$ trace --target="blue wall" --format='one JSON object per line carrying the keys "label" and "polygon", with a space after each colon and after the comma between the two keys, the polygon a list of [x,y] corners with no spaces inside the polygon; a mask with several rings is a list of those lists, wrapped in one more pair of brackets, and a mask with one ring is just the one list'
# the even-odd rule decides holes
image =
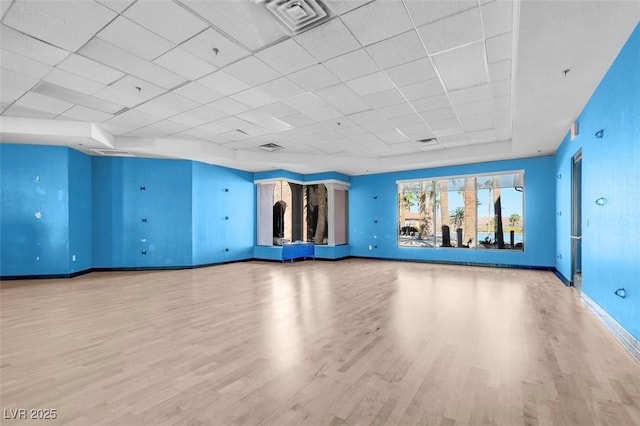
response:
{"label": "blue wall", "polygon": [[68,244],[69,228],[69,177],[68,173],[69,149],[61,147],[37,146],[1,144],[0,148],[1,156],[1,192],[2,212],[0,228],[2,254],[0,271],[2,276],[67,274],[69,266],[69,248]]}
{"label": "blue wall", "polygon": [[192,265],[191,220],[191,161],[177,160],[100,157],[94,157],[93,196],[94,200],[93,211],[94,241],[93,266],[99,268],[148,267],[180,267]]}
{"label": "blue wall", "polygon": [[69,241],[68,272],[73,273],[86,270],[92,267],[92,186],[92,162],[90,157],[72,149],[68,149],[69,203]]}
{"label": "blue wall", "polygon": [[[491,264],[550,268],[554,266],[555,219],[553,209],[555,202],[554,185],[554,157],[541,157],[537,158],[485,163],[352,177],[349,198],[349,238],[352,256],[358,256],[393,259],[422,260],[445,262]],[[525,251],[495,250],[467,250],[440,248],[433,249],[398,247],[397,240],[397,180],[414,179],[505,171],[525,170],[524,233]]]}
{"label": "blue wall", "polygon": [[255,224],[256,200],[252,173],[195,162],[193,162],[192,206],[193,238],[192,242],[193,254],[193,264],[199,265],[252,258],[255,238]]}
{"label": "blue wall", "polygon": [[[557,268],[568,279],[571,274],[571,174],[572,156],[582,148],[582,177],[583,283],[582,291],[598,304],[632,334],[640,340],[640,241],[637,234],[640,227],[640,199],[637,195],[640,181],[640,80],[637,73],[640,68],[640,24],[635,30],[614,62],[578,118],[579,124],[579,136],[571,142],[567,136],[556,153],[555,168],[557,187],[556,210],[563,213],[556,220],[557,232]],[[623,299],[614,295],[615,289],[625,287],[627,297]],[[604,206],[595,205],[595,200],[603,196],[607,200]],[[595,138],[595,133],[603,129],[602,139]]]}
{"label": "blue wall", "polygon": [[184,160],[101,157],[91,157],[69,148],[26,145],[0,144],[1,175],[0,236],[0,277],[68,275],[94,268],[184,267],[252,258],[255,238],[255,194],[252,173]]}

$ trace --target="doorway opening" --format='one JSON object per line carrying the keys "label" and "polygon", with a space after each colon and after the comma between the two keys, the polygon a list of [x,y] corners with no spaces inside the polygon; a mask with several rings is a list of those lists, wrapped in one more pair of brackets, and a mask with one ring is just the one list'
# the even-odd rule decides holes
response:
{"label": "doorway opening", "polygon": [[572,177],[572,229],[571,233],[572,247],[572,271],[571,284],[580,291],[582,284],[582,216],[581,212],[582,200],[582,151],[580,150],[573,156]]}

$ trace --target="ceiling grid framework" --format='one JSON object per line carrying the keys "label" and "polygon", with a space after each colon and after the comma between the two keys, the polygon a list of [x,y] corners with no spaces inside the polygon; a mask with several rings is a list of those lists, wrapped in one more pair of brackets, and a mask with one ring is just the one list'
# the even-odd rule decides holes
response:
{"label": "ceiling grid framework", "polygon": [[[573,120],[639,18],[639,5],[625,1],[593,2],[579,6],[569,2],[537,2],[514,0],[318,0],[296,1],[222,0],[211,2],[196,0],[70,0],[62,3],[43,0],[3,0],[0,48],[1,142],[63,144],[93,155],[105,155],[111,150],[125,150],[132,155],[191,159],[255,171],[281,167],[304,173],[334,170],[352,174],[406,169],[548,154],[554,151]],[[541,46],[562,51],[588,50],[595,39],[603,54],[600,62],[581,74],[581,85],[570,82],[554,68],[572,68],[558,52],[540,56]],[[542,112],[559,115],[543,140],[521,130],[544,125],[535,114],[548,117]],[[556,28],[559,18],[577,13],[591,15],[577,28]],[[271,143],[284,147],[276,152],[265,152],[259,146]],[[543,93],[556,102],[551,112],[548,103],[538,102]],[[556,94],[576,92],[575,96],[560,100]],[[437,141],[426,144],[417,141],[433,138]],[[97,131],[69,131],[85,127]],[[317,26],[304,27],[317,18]]]}

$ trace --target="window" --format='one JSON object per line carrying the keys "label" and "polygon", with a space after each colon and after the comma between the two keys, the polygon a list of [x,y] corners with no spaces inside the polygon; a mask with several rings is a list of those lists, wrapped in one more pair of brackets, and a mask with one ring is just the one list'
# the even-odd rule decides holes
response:
{"label": "window", "polygon": [[483,175],[452,177],[398,182],[398,246],[403,247],[444,247],[474,249],[524,250],[523,228],[524,172],[518,171]]}

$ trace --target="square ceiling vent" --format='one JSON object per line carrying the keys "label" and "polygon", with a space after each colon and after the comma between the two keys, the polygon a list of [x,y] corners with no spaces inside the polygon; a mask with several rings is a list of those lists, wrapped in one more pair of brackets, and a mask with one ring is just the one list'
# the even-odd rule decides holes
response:
{"label": "square ceiling vent", "polygon": [[291,33],[296,34],[327,21],[331,16],[330,9],[320,0],[254,0],[256,4],[263,6],[277,18],[279,22],[291,31]]}

